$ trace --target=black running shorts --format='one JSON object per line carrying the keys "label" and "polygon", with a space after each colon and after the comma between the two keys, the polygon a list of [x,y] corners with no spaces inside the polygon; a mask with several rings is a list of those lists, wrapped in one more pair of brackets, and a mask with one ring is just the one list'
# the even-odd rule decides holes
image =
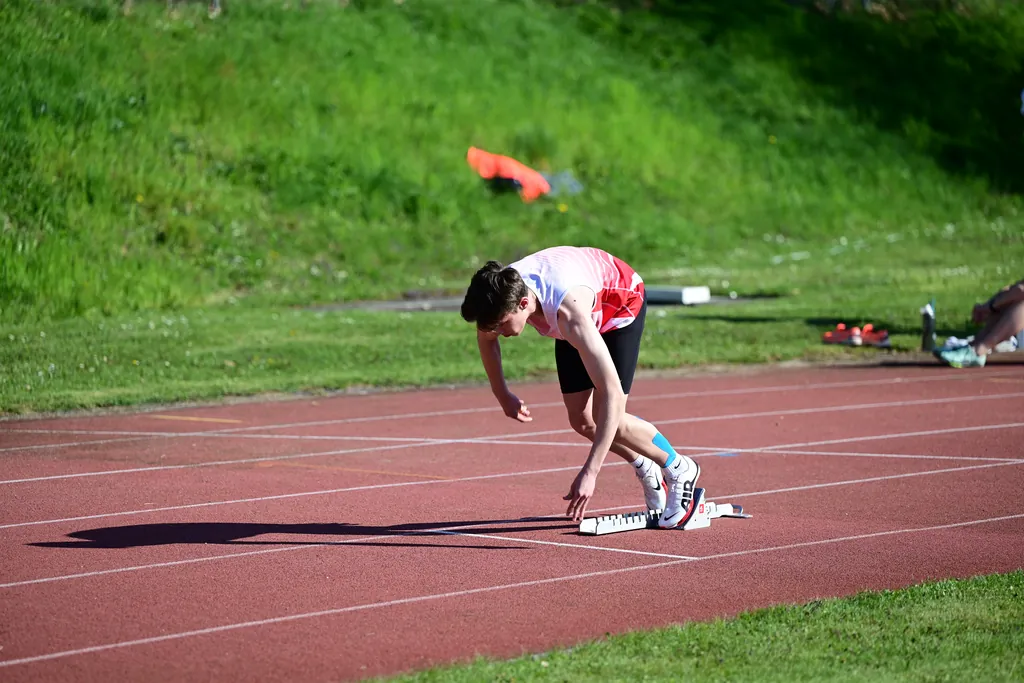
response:
{"label": "black running shorts", "polygon": [[[625,327],[612,330],[601,335],[609,351],[620,380],[623,392],[629,395],[638,360],[647,306],[646,299],[633,322]],[[555,339],[555,358],[560,387],[563,394],[575,393],[595,388],[593,383],[579,353],[568,341]]]}

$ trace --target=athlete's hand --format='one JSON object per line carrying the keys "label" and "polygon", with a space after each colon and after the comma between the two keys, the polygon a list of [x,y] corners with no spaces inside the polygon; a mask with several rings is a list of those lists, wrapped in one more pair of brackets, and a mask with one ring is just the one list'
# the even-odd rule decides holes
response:
{"label": "athlete's hand", "polygon": [[527,422],[532,421],[529,409],[525,403],[509,391],[505,396],[499,399],[500,404],[506,416],[521,422]]}
{"label": "athlete's hand", "polygon": [[582,521],[586,512],[586,508],[595,491],[597,475],[585,466],[575,478],[569,493],[563,498],[570,501],[566,514],[576,522]]}

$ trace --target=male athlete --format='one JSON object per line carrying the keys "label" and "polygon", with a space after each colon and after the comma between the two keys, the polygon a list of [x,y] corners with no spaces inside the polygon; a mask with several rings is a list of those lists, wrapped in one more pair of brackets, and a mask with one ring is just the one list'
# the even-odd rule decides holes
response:
{"label": "male athlete", "polygon": [[663,509],[658,522],[660,528],[680,527],[692,516],[694,487],[701,470],[696,461],[677,453],[655,426],[624,411],[637,364],[647,306],[643,281],[631,267],[613,255],[596,248],[561,246],[540,250],[505,267],[491,260],[473,276],[461,308],[462,318],[477,325],[478,348],[492,391],[508,417],[524,422],[532,420],[528,407],[508,389],[503,375],[499,337],[519,336],[528,323],[543,336],[555,339],[556,370],[571,427],[593,443],[588,457],[565,499],[570,501],[566,514],[576,521],[582,520],[595,488],[598,474],[609,451],[632,463],[643,487],[648,509]]}

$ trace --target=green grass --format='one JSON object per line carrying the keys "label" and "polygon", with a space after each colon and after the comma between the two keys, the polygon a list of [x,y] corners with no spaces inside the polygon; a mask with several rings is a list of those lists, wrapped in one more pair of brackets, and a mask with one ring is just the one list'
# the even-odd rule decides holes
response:
{"label": "green grass", "polygon": [[[212,400],[225,396],[284,391],[325,391],[359,387],[397,387],[485,381],[472,327],[453,312],[386,313],[357,310],[318,311],[287,308],[254,308],[240,304],[172,314],[162,313],[86,318],[5,326],[0,334],[0,408],[11,414],[185,400]],[[652,307],[646,325],[640,364],[643,369],[663,369],[718,363],[749,363],[797,360],[823,361],[892,359],[920,347],[920,300],[911,294],[893,294],[888,285],[850,280],[837,289],[710,307]],[[510,381],[551,377],[555,369],[551,342],[531,332],[503,344],[504,365]],[[972,274],[955,275],[939,293],[939,335],[967,334]],[[852,324],[872,323],[891,332],[893,350],[824,346],[820,335],[840,320]]]}
{"label": "green grass", "polygon": [[[60,3],[13,0],[0,10],[0,259],[0,411],[20,412],[274,391],[480,380],[470,331],[440,315],[302,313],[303,307],[428,291],[458,293],[483,259],[509,260],[552,243],[590,244],[607,248],[631,262],[651,284],[708,284],[716,294],[773,295],[754,304],[671,312],[652,322],[642,362],[649,367],[850,355],[820,346],[820,333],[841,319],[891,327],[898,351],[915,349],[919,305],[938,296],[941,332],[962,334],[969,304],[1021,275],[1024,258],[1022,139],[1017,93],[1024,78],[1024,8],[972,1],[967,12],[914,12],[903,22],[852,12],[828,18],[781,3],[662,2],[623,11],[596,3],[482,0],[468,4],[432,0],[294,4],[262,0],[233,4],[215,21],[194,4],[169,17],[161,3],[137,3],[129,17],[107,0]],[[513,195],[491,196],[464,162],[469,144],[513,155],[539,168],[571,169],[586,187],[580,195],[526,205]],[[516,379],[551,370],[549,347],[534,339],[509,346],[507,370]]]}
{"label": "green grass", "polygon": [[440,668],[386,680],[454,683],[460,681],[678,681],[682,680],[782,682],[801,681],[1024,681],[1024,572],[1007,574],[921,584],[906,589],[858,594],[849,598],[820,600],[801,606],[783,606],[741,614],[735,618],[611,636],[570,649],[526,656],[505,663],[481,658],[469,665]]}
{"label": "green grass", "polygon": [[[293,4],[263,0],[233,4],[214,22],[195,4],[173,19],[159,3],[139,3],[128,17],[106,0],[81,0],[57,4],[19,0],[4,4],[0,29],[1,154],[0,319],[8,323],[150,310],[177,311],[244,298],[259,307],[395,296],[409,289],[460,289],[473,268],[491,256],[505,260],[556,242],[607,246],[645,272],[714,267],[750,273],[733,280],[747,290],[807,285],[800,276],[768,265],[804,253],[828,270],[870,263],[882,270],[911,270],[920,285],[940,281],[942,267],[988,267],[994,258],[1019,271],[1022,156],[1017,94],[1024,75],[1024,8],[979,2],[971,15],[925,14],[899,25],[856,14],[829,19],[778,3],[655,3],[673,10],[615,12],[592,2],[565,8],[530,0],[375,2]],[[572,169],[587,189],[560,209],[553,200],[525,206],[514,196],[491,198],[464,163],[465,151],[473,144],[555,170]],[[985,287],[1001,279],[985,272]]]}

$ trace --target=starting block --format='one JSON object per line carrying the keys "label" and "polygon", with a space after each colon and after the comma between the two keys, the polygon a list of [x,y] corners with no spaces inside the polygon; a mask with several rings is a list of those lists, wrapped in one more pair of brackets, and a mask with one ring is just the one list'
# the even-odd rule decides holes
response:
{"label": "starting block", "polygon": [[[579,527],[579,533],[583,535],[601,535],[639,529],[657,529],[661,510],[645,510],[641,511],[583,519]],[[712,519],[723,517],[742,518],[749,518],[753,516],[743,512],[742,506],[728,503],[717,503],[706,500],[705,489],[698,487],[695,491],[695,510],[690,519],[678,529],[690,530],[710,527]]]}

